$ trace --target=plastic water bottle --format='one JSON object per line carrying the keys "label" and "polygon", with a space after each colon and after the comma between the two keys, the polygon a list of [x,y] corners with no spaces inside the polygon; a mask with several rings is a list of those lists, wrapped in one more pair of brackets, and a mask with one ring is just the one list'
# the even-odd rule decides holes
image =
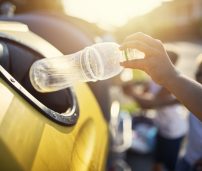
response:
{"label": "plastic water bottle", "polygon": [[91,81],[104,80],[112,77],[118,74],[124,69],[120,66],[120,62],[125,60],[129,56],[135,55],[128,52],[123,52],[119,50],[119,45],[115,43],[111,42],[106,42],[104,43],[98,43],[91,46],[87,47],[82,50],[70,55],[66,55],[59,57],[47,58],[36,61],[30,68],[30,80],[33,86],[37,91],[42,92],[50,92],[55,91],[69,87],[73,85],[78,82],[87,82]]}

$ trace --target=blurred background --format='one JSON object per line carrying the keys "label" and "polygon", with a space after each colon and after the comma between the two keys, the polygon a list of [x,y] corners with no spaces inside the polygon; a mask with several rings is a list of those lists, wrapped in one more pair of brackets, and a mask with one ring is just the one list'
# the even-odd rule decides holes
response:
{"label": "blurred background", "polygon": [[201,28],[200,24],[201,14],[201,0],[185,0],[187,1],[179,0],[125,0],[127,1],[117,0],[119,1],[113,0],[108,1],[106,0],[101,1],[95,0],[89,0],[85,1],[77,0],[63,0],[65,7],[65,11],[67,14],[75,16],[96,24],[102,28],[112,32],[117,39],[117,40],[121,41],[128,35],[135,32],[140,31],[144,32],[155,37],[160,38],[164,40],[171,40],[188,38],[193,37],[198,37],[200,33]]}
{"label": "blurred background", "polygon": [[[177,67],[181,72],[190,77],[194,78],[194,74],[196,70],[196,57],[202,52],[202,0],[101,0],[88,0],[84,1],[80,0],[63,0],[66,14],[81,19],[79,23],[85,22],[84,27],[88,28],[87,32],[89,32],[89,24],[93,30],[90,31],[95,33],[95,42],[106,41],[114,41],[121,43],[125,37],[136,32],[143,32],[158,39],[162,40],[168,50],[176,52],[179,56]],[[144,126],[145,120],[152,120],[155,116],[155,112],[151,110],[147,110],[145,114],[134,100],[125,95],[121,90],[121,86],[130,81],[139,82],[144,82],[150,78],[141,71],[125,69],[119,76],[109,80],[109,88],[110,104],[115,108],[119,108],[120,112],[118,121],[113,121],[113,115],[111,112],[111,127],[113,140],[112,144],[121,144],[126,146],[121,150],[112,146],[112,150],[111,159],[114,163],[113,168],[125,170],[146,171],[152,170],[152,165],[154,158],[153,154],[152,139],[155,133],[155,127],[150,126],[148,130]],[[143,116],[143,120],[139,121],[143,126],[143,127],[133,129],[130,136],[130,123],[134,127],[133,125],[138,124],[133,120]],[[186,144],[186,137],[181,146],[179,157],[184,155]],[[124,142],[124,122],[129,127],[125,126],[128,142]],[[136,135],[142,136],[145,142],[140,142]],[[188,116],[188,111],[184,108],[183,115],[187,118]],[[143,147],[145,144],[150,148]]]}
{"label": "blurred background", "polygon": [[[179,64],[179,68],[186,72],[189,76],[193,76],[193,69],[189,70],[183,62],[192,58],[192,55],[195,57],[201,51],[196,49],[200,47],[200,41],[202,34],[202,1],[200,0],[123,0],[101,0],[103,1],[95,0],[89,0],[85,1],[79,0],[63,0],[65,13],[71,16],[81,19],[78,23],[82,23],[83,27],[87,28],[87,30],[96,34],[95,41],[116,41],[121,43],[125,37],[135,32],[143,32],[163,41],[169,48],[173,48],[182,55],[183,59],[181,57]],[[126,81],[130,76],[124,73]],[[196,52],[190,55],[192,50]],[[92,25],[89,29],[88,25]],[[189,46],[192,48],[185,48]]]}
{"label": "blurred background", "polygon": [[[12,9],[17,14],[27,13],[33,11],[49,11],[50,13],[57,12],[65,14],[65,19],[84,32],[92,42],[86,45],[94,43],[111,41],[121,43],[125,37],[136,32],[143,32],[157,39],[161,39],[167,49],[176,52],[179,56],[177,67],[181,72],[189,77],[193,78],[196,70],[196,59],[202,51],[202,0],[84,0],[56,0],[52,1],[46,0],[12,0],[13,7],[7,15],[12,15]],[[111,141],[109,149],[109,158],[107,164],[107,170],[121,170],[150,171],[152,168],[153,158],[153,154],[155,143],[155,137],[157,129],[152,120],[155,116],[155,110],[149,110],[143,111],[135,100],[125,95],[122,90],[122,86],[129,82],[146,82],[151,79],[143,72],[136,70],[131,70],[125,69],[121,74],[111,79],[95,83],[90,83],[89,85],[97,98],[109,126]],[[72,53],[84,47],[80,46],[76,49],[64,50],[50,41],[54,45],[65,54]],[[183,156],[186,143],[186,137],[180,149],[180,155]],[[188,116],[188,112],[185,108],[182,112],[186,119]],[[3,15],[6,9],[5,6],[0,10]],[[142,87],[140,83],[140,87],[136,87],[137,91],[142,91]],[[133,127],[138,123],[142,124],[140,128]],[[62,36],[59,41],[63,41]],[[2,0],[1,3],[6,2]]]}

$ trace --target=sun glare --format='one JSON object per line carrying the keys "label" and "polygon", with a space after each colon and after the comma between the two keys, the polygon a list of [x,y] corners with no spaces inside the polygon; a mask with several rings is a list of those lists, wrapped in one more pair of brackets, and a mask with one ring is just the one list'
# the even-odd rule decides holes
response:
{"label": "sun glare", "polygon": [[67,14],[85,19],[87,21],[96,23],[102,27],[106,28],[110,28],[123,25],[131,18],[135,16],[142,15],[150,11],[161,4],[161,0],[84,0],[63,0],[66,10]]}

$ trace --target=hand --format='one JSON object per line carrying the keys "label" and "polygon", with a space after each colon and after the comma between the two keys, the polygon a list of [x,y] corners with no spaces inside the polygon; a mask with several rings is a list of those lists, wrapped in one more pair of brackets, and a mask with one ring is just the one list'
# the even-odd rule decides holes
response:
{"label": "hand", "polygon": [[127,84],[122,85],[122,89],[125,95],[126,94],[128,96],[132,96],[133,94],[133,85],[130,83],[125,83]]}
{"label": "hand", "polygon": [[135,33],[125,39],[120,47],[120,50],[126,50],[127,48],[131,48],[136,49],[141,51],[145,53],[145,58],[143,59],[136,59],[123,62],[120,64],[126,68],[139,69],[144,71],[149,75],[151,76],[153,80],[162,85],[166,84],[165,82],[169,81],[172,77],[177,75],[177,72],[175,68],[171,62],[161,41],[153,38],[149,36],[142,33]]}

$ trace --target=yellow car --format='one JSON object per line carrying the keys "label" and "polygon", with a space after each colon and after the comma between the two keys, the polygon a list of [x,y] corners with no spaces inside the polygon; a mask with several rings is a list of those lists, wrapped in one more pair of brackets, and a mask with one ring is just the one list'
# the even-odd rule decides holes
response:
{"label": "yellow car", "polygon": [[99,106],[95,98],[86,84],[79,84],[72,88],[68,88],[54,93],[48,93],[44,94],[35,91],[31,85],[29,79],[29,69],[32,63],[39,59],[62,55],[63,54],[46,41],[30,31],[26,25],[14,22],[1,22],[0,23],[0,170],[5,171],[26,171],[30,170],[35,171],[98,171],[105,170],[105,164],[107,156],[108,146],[108,132],[107,125]]}

